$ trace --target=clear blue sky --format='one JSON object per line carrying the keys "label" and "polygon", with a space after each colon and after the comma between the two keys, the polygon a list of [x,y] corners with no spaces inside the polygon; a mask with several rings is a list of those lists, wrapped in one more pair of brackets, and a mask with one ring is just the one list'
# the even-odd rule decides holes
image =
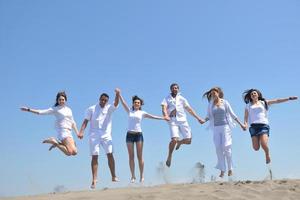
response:
{"label": "clear blue sky", "polygon": [[[143,109],[150,113],[160,115],[161,111],[160,103],[169,91],[169,85],[173,82],[179,83],[182,93],[201,117],[206,114],[207,102],[201,95],[212,86],[222,86],[226,97],[237,114],[242,120],[245,106],[242,100],[242,92],[249,88],[259,88],[267,99],[295,95],[299,96],[300,54],[300,2],[295,0],[285,1],[270,0],[258,1],[176,1],[172,0],[158,1],[129,0],[125,1],[74,1],[0,0],[0,33],[1,105],[0,119],[1,123],[0,170],[0,196],[32,194],[51,192],[56,185],[63,185],[69,190],[83,190],[89,187],[91,179],[89,150],[87,137],[80,141],[76,138],[79,151],[79,156],[68,158],[56,150],[48,152],[48,146],[41,144],[42,139],[56,134],[54,128],[54,116],[38,116],[20,111],[18,107],[26,105],[33,108],[47,108],[53,105],[56,93],[60,90],[65,90],[68,95],[68,104],[72,109],[79,129],[83,119],[85,109],[98,101],[99,94],[106,91],[112,98],[114,87],[120,87],[127,101],[136,93],[146,101]],[[273,170],[275,178],[300,178],[299,117],[300,103],[296,101],[272,106],[269,113],[271,126],[270,144]],[[174,177],[173,182],[188,181],[188,176],[195,163],[200,161],[205,164],[208,180],[211,175],[217,175],[218,171],[214,169],[216,157],[212,139],[212,133],[190,116],[189,120],[193,134],[192,145],[183,147],[179,152],[175,152],[170,174]],[[130,175],[125,138],[128,117],[120,106],[113,116],[113,138],[115,150],[116,171],[122,182],[112,185],[105,155],[100,157],[99,178],[99,188],[128,186]],[[263,151],[253,152],[249,133],[237,128],[233,132],[233,157],[235,165],[235,175],[237,180],[263,180],[266,174]],[[146,119],[142,122],[145,140],[144,151],[146,184],[150,185],[155,183],[155,169],[160,161],[164,161],[167,154],[167,146],[170,140],[167,122]]]}

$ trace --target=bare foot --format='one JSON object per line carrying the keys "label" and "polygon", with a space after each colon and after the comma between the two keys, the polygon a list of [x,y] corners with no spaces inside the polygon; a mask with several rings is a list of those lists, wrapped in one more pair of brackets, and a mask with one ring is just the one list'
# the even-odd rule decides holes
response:
{"label": "bare foot", "polygon": [[49,151],[50,151],[54,148],[58,146],[55,144],[54,144],[50,146]]}
{"label": "bare foot", "polygon": [[221,171],[220,175],[218,176],[221,178],[225,177],[224,176],[224,171]]}
{"label": "bare foot", "polygon": [[131,183],[135,183],[136,179],[135,177],[131,177],[130,182]]}
{"label": "bare foot", "polygon": [[141,177],[140,179],[140,183],[143,183],[144,181],[144,177]]}
{"label": "bare foot", "polygon": [[168,158],[167,162],[166,160],[166,166],[169,167],[171,166],[171,158]]}
{"label": "bare foot", "polygon": [[266,164],[269,164],[271,161],[271,159],[269,155],[266,155]]}
{"label": "bare foot", "polygon": [[91,189],[95,189],[96,188],[97,180],[93,180],[91,186],[90,187]]}
{"label": "bare foot", "polygon": [[113,177],[112,180],[112,182],[119,182],[120,181],[117,177]]}
{"label": "bare foot", "polygon": [[175,150],[178,150],[180,147],[182,143],[179,141],[178,140],[176,146]]}
{"label": "bare foot", "polygon": [[48,143],[53,145],[57,145],[58,143],[58,141],[53,137],[51,137],[46,139],[42,142],[44,143]]}
{"label": "bare foot", "polygon": [[233,174],[232,170],[229,170],[228,172],[228,176],[232,176]]}

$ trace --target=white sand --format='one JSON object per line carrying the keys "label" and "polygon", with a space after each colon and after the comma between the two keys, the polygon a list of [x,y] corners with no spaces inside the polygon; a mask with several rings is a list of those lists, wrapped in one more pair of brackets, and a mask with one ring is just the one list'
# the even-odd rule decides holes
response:
{"label": "white sand", "polygon": [[88,191],[66,192],[67,193],[50,194],[34,196],[28,196],[9,198],[4,198],[2,199],[17,200],[92,200],[100,199],[105,200],[117,200],[121,199],[128,200],[164,200],[162,199],[183,200],[219,200],[223,199],[238,200],[248,199],[259,200],[280,200],[284,199],[293,200],[300,200],[300,180],[274,180],[272,181],[248,181],[226,182],[218,182],[199,184],[171,184],[149,187],[117,188],[119,189],[107,189]]}

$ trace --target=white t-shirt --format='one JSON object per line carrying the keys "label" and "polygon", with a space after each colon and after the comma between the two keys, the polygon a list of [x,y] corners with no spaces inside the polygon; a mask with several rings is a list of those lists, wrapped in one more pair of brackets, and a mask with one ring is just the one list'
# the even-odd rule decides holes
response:
{"label": "white t-shirt", "polygon": [[254,105],[251,103],[250,103],[246,105],[246,109],[248,110],[249,118],[248,117],[249,123],[250,125],[254,123],[269,124],[267,113],[267,111],[265,107],[265,102],[263,101],[259,101],[258,105]]}
{"label": "white t-shirt", "polygon": [[128,131],[141,132],[142,132],[141,126],[141,122],[144,117],[147,113],[147,112],[140,110],[130,110],[128,118]]}
{"label": "white t-shirt", "polygon": [[167,112],[169,116],[171,112],[176,109],[176,120],[179,121],[187,121],[185,110],[183,110],[187,107],[191,107],[190,106],[188,102],[184,97],[179,94],[178,93],[174,99],[170,93],[166,98],[164,98],[161,104],[161,105],[165,105],[167,108]]}
{"label": "white t-shirt", "polygon": [[38,113],[41,115],[54,115],[56,119],[55,124],[55,128],[59,130],[60,129],[67,129],[71,130],[72,128],[72,126],[75,122],[73,118],[72,111],[70,108],[65,105],[63,106],[56,106],[46,109],[42,110],[38,110]]}
{"label": "white t-shirt", "polygon": [[103,108],[98,104],[97,104],[90,107],[86,110],[85,117],[86,120],[90,121],[90,128],[89,133],[92,134],[100,134],[101,138],[107,139],[111,139],[112,121],[112,113],[118,108],[107,103]]}

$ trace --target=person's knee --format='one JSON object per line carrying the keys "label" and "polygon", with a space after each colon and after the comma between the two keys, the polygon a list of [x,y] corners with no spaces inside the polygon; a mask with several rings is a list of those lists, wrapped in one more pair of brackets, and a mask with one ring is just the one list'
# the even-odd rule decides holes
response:
{"label": "person's knee", "polygon": [[192,143],[192,139],[191,138],[187,138],[189,139],[186,139],[186,144],[191,144]]}
{"label": "person's knee", "polygon": [[107,158],[110,159],[115,159],[113,157],[113,153],[107,153]]}
{"label": "person's knee", "polygon": [[170,144],[176,144],[177,143],[177,139],[176,138],[172,138],[170,142]]}
{"label": "person's knee", "polygon": [[257,151],[260,149],[260,146],[253,146],[253,148],[256,152]]}

